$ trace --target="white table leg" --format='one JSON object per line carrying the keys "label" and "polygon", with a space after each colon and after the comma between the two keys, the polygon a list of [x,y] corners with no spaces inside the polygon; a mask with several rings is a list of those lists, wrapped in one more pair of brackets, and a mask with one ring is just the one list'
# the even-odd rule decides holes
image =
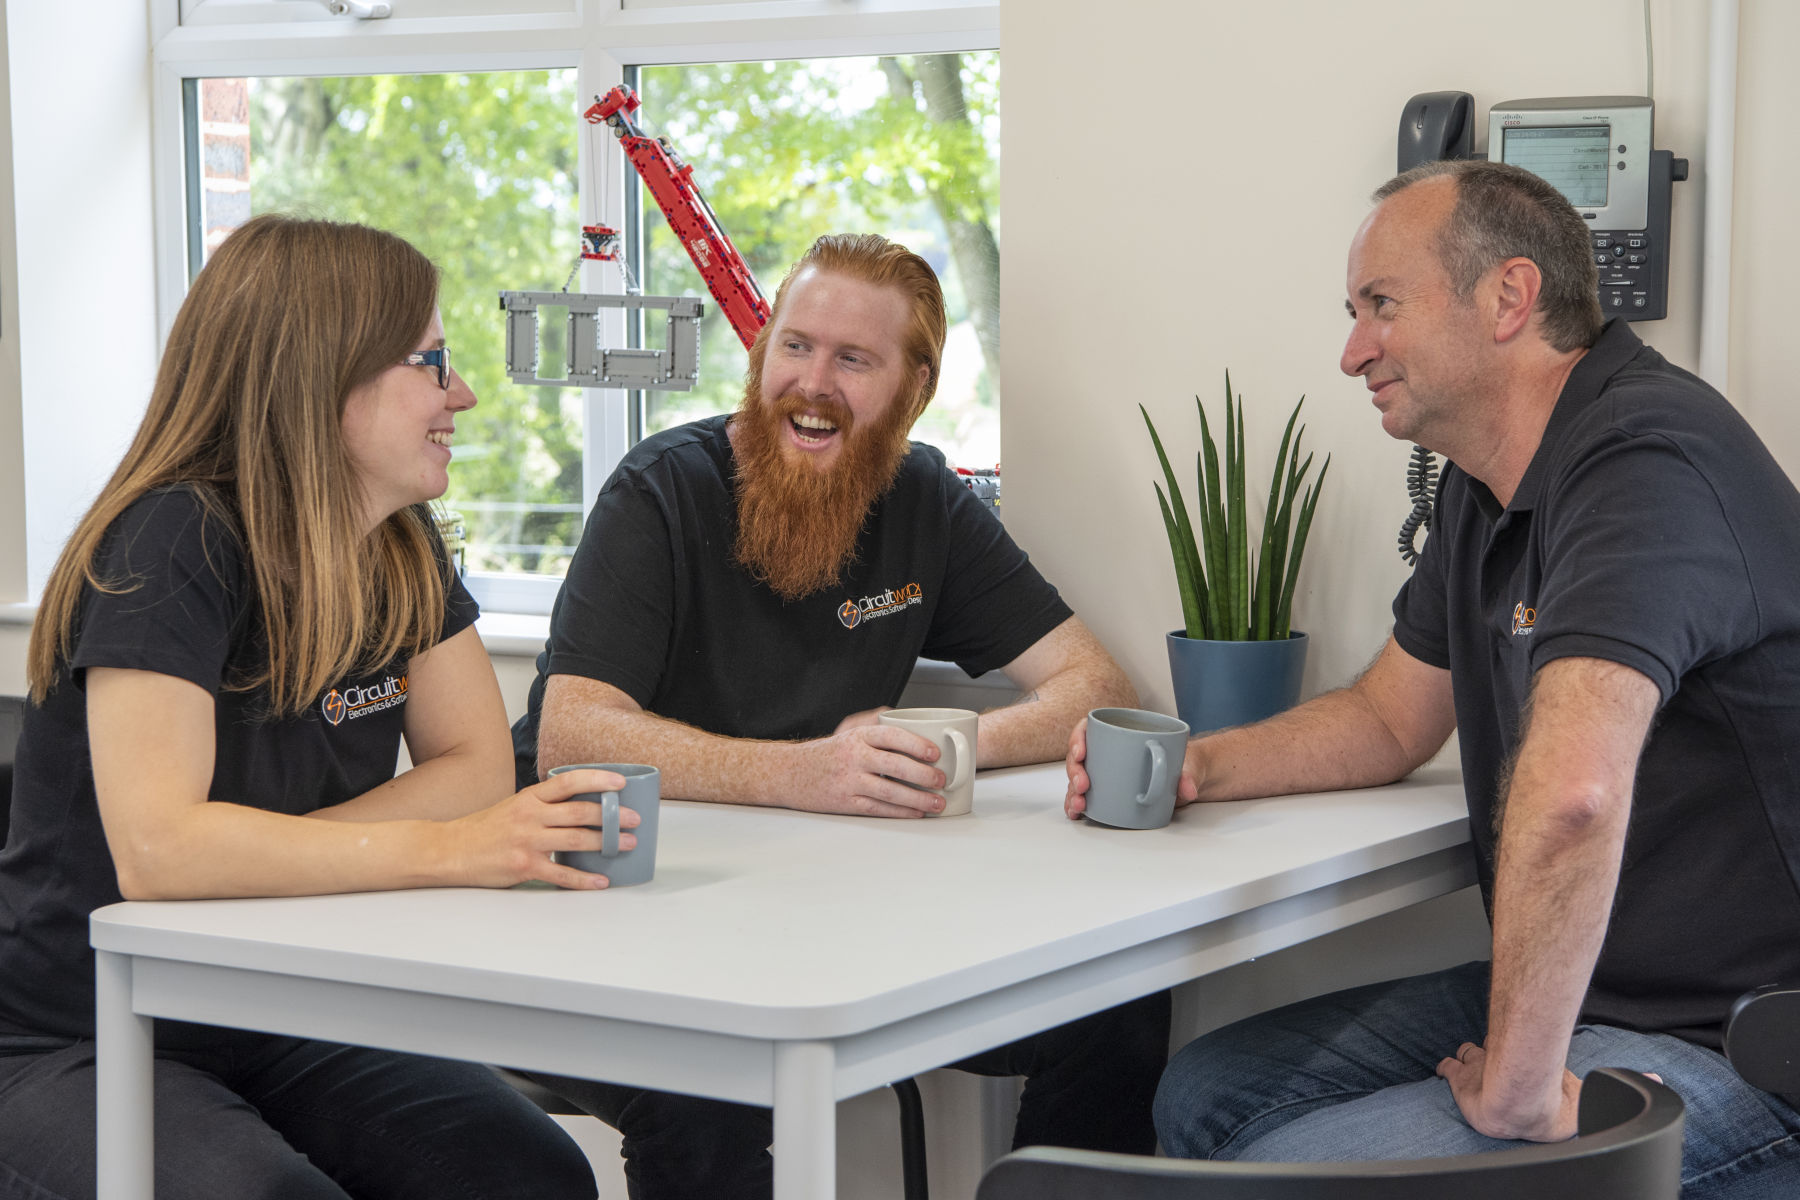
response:
{"label": "white table leg", "polygon": [[98,1200],[153,1200],[153,1086],[152,1019],[131,1011],[131,957],[98,950],[95,956],[96,981],[97,1133]]}
{"label": "white table leg", "polygon": [[831,1044],[822,1042],[782,1042],[775,1045],[773,1125],[774,1200],[835,1200],[836,1109],[834,1091],[835,1052]]}

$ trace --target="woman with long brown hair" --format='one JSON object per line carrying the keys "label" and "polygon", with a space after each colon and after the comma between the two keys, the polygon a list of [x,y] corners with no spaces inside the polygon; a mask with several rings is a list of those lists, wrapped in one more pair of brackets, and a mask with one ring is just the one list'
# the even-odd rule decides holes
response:
{"label": "woman with long brown hair", "polygon": [[[93,965],[86,916],[114,900],[288,895],[425,886],[506,886],[532,878],[581,889],[606,880],[553,862],[554,850],[599,849],[599,806],[565,797],[618,783],[602,772],[569,773],[513,794],[510,740],[495,677],[472,625],[477,609],[450,567],[424,504],[445,491],[455,417],[476,399],[452,368],[437,311],[437,270],[401,238],[365,227],[260,216],[231,234],[196,280],[172,330],[146,415],[125,457],[69,540],[46,588],[29,651],[30,701],[17,754],[9,840],[0,856],[0,1196],[92,1196],[94,1189]],[[156,1032],[156,1193],[162,1197],[589,1197],[596,1189],[583,1155],[555,1125],[480,1066],[160,1020]],[[414,766],[394,775],[402,737]]]}

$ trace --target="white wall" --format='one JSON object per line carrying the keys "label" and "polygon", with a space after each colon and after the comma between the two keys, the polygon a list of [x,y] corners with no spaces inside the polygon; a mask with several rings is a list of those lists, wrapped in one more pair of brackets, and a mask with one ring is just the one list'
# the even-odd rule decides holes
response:
{"label": "white wall", "polygon": [[1753,423],[1792,477],[1800,477],[1800,408],[1795,402],[1800,383],[1800,345],[1793,328],[1800,305],[1800,244],[1788,234],[1794,227],[1795,198],[1800,195],[1800,157],[1792,151],[1797,139],[1791,122],[1800,109],[1800,74],[1793,65],[1800,47],[1800,6],[1781,0],[1754,0],[1743,7],[1741,31],[1738,135],[1736,139],[1732,309],[1731,398]]}
{"label": "white wall", "polygon": [[[1158,469],[1136,405],[1146,404],[1178,463],[1190,464],[1199,439],[1193,395],[1218,408],[1226,368],[1246,401],[1251,462],[1268,464],[1288,410],[1305,393],[1308,447],[1334,456],[1296,600],[1295,625],[1312,633],[1307,693],[1343,683],[1375,653],[1391,624],[1388,603],[1407,570],[1394,551],[1408,447],[1384,437],[1362,383],[1340,374],[1346,244],[1368,209],[1367,194],[1393,173],[1399,109],[1413,93],[1451,88],[1473,92],[1482,117],[1496,100],[1542,95],[1642,93],[1644,82],[1640,0],[1519,0],[1505,8],[1394,0],[1374,8],[1328,0],[1226,5],[1147,0],[1016,0],[1003,8],[1004,456],[1008,525],[1131,673],[1148,704],[1173,711],[1162,635],[1181,621],[1170,559],[1151,487]],[[1753,284],[1740,276],[1740,309],[1770,335],[1739,343],[1739,358],[1772,365],[1739,372],[1771,392],[1793,377],[1793,351],[1779,333],[1796,314],[1789,219],[1796,168],[1783,122],[1798,108],[1791,66],[1797,19],[1789,0],[1745,0],[1744,98],[1766,105],[1767,156],[1740,152],[1740,204],[1764,232],[1738,231],[1738,261],[1768,255]],[[1697,357],[1699,216],[1704,162],[1706,6],[1693,0],[1654,0],[1658,144],[1692,160],[1696,181],[1676,185],[1670,319],[1636,327],[1676,361],[1691,367]],[[1800,421],[1761,402],[1748,406],[1768,437],[1800,448]]]}
{"label": "white wall", "polygon": [[4,280],[0,367],[0,602],[38,594],[62,543],[118,460],[146,405],[156,350],[151,219],[148,22],[143,0],[85,0],[79,4],[13,4],[6,7],[9,120],[11,182],[0,210],[5,226],[0,245],[10,273]]}
{"label": "white wall", "polygon": [[25,597],[25,475],[21,423],[20,354],[17,253],[14,214],[11,97],[8,85],[9,31],[11,21],[4,6],[0,4],[0,603]]}

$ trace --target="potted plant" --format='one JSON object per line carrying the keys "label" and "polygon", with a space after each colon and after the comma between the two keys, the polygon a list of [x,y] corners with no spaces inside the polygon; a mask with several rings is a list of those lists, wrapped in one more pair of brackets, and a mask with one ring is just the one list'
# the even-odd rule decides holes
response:
{"label": "potted plant", "polygon": [[1270,478],[1262,532],[1253,540],[1249,529],[1242,397],[1234,401],[1227,371],[1223,462],[1214,441],[1204,405],[1195,397],[1201,428],[1201,449],[1196,456],[1197,521],[1192,518],[1154,422],[1140,403],[1168,489],[1155,487],[1173,558],[1185,625],[1166,637],[1179,717],[1196,733],[1258,720],[1292,706],[1298,698],[1305,661],[1306,635],[1291,630],[1291,609],[1305,546],[1330,457],[1303,492],[1314,456],[1301,457],[1304,426],[1295,431],[1304,396],[1288,419]]}

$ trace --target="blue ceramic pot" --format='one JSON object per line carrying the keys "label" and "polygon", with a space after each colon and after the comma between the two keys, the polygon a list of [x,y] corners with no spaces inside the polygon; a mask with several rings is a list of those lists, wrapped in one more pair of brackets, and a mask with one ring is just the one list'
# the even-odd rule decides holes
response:
{"label": "blue ceramic pot", "polygon": [[1220,641],[1187,638],[1180,630],[1170,632],[1166,639],[1178,715],[1196,734],[1260,720],[1294,706],[1300,695],[1308,638],[1298,631],[1281,641]]}

